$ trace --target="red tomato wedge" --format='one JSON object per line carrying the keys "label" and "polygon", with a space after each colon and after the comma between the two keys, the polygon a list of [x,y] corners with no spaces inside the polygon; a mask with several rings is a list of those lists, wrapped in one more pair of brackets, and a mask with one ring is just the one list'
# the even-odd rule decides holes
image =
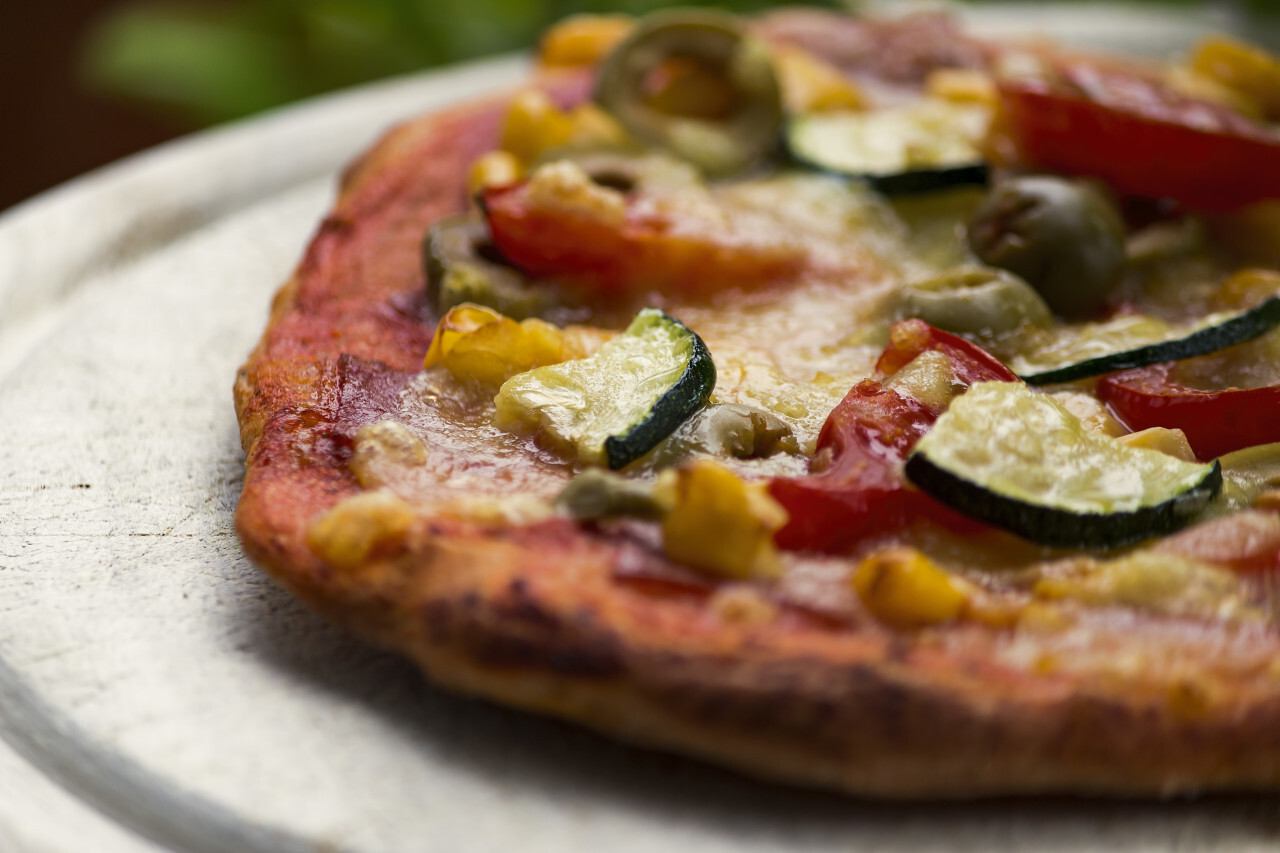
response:
{"label": "red tomato wedge", "polygon": [[1001,108],[1000,129],[1009,136],[1020,162],[1050,171],[1101,178],[1122,194],[1174,200],[1192,208],[1222,212],[1280,196],[1280,134],[1227,108],[1180,95],[1158,81],[1128,70],[1083,64],[1065,65],[1054,83],[1036,79],[1005,80],[998,84]]}
{"label": "red tomato wedge", "polygon": [[1202,390],[1183,385],[1171,378],[1172,362],[1113,374],[1100,380],[1097,391],[1099,399],[1106,403],[1131,429],[1138,430],[1156,426],[1181,429],[1199,459],[1206,460],[1249,446],[1280,441],[1280,385],[1244,389]]}
{"label": "red tomato wedge", "polygon": [[[941,411],[867,378],[854,387],[830,414],[819,435],[815,459],[826,468],[806,478],[772,480],[769,493],[788,510],[791,519],[774,537],[780,548],[840,553],[865,539],[892,532],[923,518],[960,531],[982,526],[908,485],[902,473],[903,463],[919,439],[931,428]],[[1018,381],[1016,376],[997,360],[973,344],[916,319],[897,322],[891,331],[891,342],[876,365],[880,372],[895,372],[927,349],[942,352],[951,361],[954,381],[966,387],[977,381]]]}

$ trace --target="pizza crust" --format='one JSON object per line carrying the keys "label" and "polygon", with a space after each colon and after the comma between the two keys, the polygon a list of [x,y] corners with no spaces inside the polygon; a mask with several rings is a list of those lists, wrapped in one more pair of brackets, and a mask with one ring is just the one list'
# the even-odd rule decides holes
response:
{"label": "pizza crust", "polygon": [[[235,381],[235,396],[248,468],[235,524],[250,556],[309,605],[371,642],[402,652],[443,686],[578,722],[628,740],[709,759],[762,777],[885,797],[956,797],[1058,791],[1158,795],[1223,788],[1280,788],[1280,667],[1278,632],[1225,624],[1199,627],[1202,652],[1179,669],[1157,664],[1122,682],[1085,667],[1041,672],[1012,655],[1010,633],[975,624],[896,633],[864,615],[839,623],[785,604],[771,618],[736,620],[709,606],[709,592],[691,588],[656,593],[617,578],[619,565],[661,559],[639,542],[561,520],[503,529],[423,515],[381,552],[351,569],[325,564],[306,543],[313,520],[361,490],[346,464],[354,428],[380,416],[378,404],[358,405],[344,385],[344,356],[402,375],[419,369],[433,326],[423,305],[417,246],[429,223],[465,208],[463,176],[470,159],[493,145],[504,99],[429,116],[394,130],[346,172],[336,206],[319,228],[293,278],[276,295],[266,333]],[[1180,648],[1167,630],[1129,614],[1133,644]],[[585,76],[545,77],[540,84],[566,103],[585,95]],[[1020,639],[1050,649],[1053,639]]]}

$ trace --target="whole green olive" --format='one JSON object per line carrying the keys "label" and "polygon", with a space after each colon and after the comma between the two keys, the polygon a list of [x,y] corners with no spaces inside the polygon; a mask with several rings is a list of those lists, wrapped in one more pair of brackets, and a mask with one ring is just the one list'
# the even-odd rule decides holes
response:
{"label": "whole green olive", "polygon": [[1125,263],[1125,227],[1117,210],[1101,193],[1085,183],[1044,176],[1027,176],[1002,181],[986,196],[967,225],[969,247],[982,262],[1018,274],[1036,289],[1055,313],[1069,320],[1085,319],[1099,312],[1119,282]]}
{"label": "whole green olive", "polygon": [[766,48],[746,32],[734,15],[706,10],[676,10],[650,14],[603,61],[597,79],[596,100],[638,138],[666,147],[710,174],[726,174],[745,169],[771,154],[779,144],[784,115],[779,84]]}
{"label": "whole green olive", "polygon": [[1008,271],[970,266],[957,268],[941,275],[908,285],[902,292],[899,316],[919,318],[938,328],[955,333],[999,334],[1013,330],[1025,325],[1046,326],[1051,323],[1050,310],[1041,296],[1024,280]]}

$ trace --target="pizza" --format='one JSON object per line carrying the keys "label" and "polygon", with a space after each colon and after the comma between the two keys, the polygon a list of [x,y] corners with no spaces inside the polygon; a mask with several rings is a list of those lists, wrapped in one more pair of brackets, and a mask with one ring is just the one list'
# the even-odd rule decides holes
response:
{"label": "pizza", "polygon": [[938,14],[877,21],[795,8],[748,20],[702,11],[569,19],[546,34],[537,69],[523,89],[400,125],[345,171],[337,201],[272,305],[267,329],[234,383],[247,471],[235,522],[248,554],[297,597],[366,640],[406,655],[440,685],[776,780],[886,797],[962,797],[1054,791],[1151,795],[1280,785],[1280,322],[1280,62],[1255,47],[1214,36],[1169,66],[974,38]]}

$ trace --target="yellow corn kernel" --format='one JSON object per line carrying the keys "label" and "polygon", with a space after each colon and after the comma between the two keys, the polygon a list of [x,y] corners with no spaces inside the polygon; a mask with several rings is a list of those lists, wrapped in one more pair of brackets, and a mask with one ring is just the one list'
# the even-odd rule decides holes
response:
{"label": "yellow corn kernel", "polygon": [[1174,91],[1204,101],[1226,107],[1254,119],[1262,119],[1261,106],[1252,98],[1245,93],[1224,84],[1195,70],[1182,66],[1173,66],[1164,75],[1165,80]]}
{"label": "yellow corn kernel", "polygon": [[447,312],[438,323],[436,331],[424,360],[424,369],[429,368],[441,362],[460,338],[475,331],[485,325],[497,322],[505,316],[488,307],[467,303],[455,307]]}
{"label": "yellow corn kernel", "polygon": [[409,504],[388,490],[361,493],[345,499],[309,525],[306,535],[307,544],[314,553],[331,565],[343,569],[354,569],[367,564],[371,558],[389,553],[403,542],[416,516]]}
{"label": "yellow corn kernel", "polygon": [[348,465],[363,488],[369,489],[392,485],[396,477],[407,469],[424,465],[428,454],[426,446],[422,439],[399,420],[389,416],[358,429],[354,438],[352,455]]}
{"label": "yellow corn kernel", "polygon": [[553,67],[570,67],[595,64],[606,55],[631,32],[635,24],[634,18],[626,15],[595,15],[583,14],[568,17],[548,30],[542,38],[539,51],[539,60],[542,65]]}
{"label": "yellow corn kernel", "polygon": [[521,164],[517,157],[509,151],[495,150],[486,153],[475,160],[468,171],[468,190],[473,195],[487,188],[509,185],[519,180],[523,172]]}
{"label": "yellow corn kernel", "polygon": [[893,626],[907,628],[928,626],[954,620],[961,616],[965,608],[967,597],[962,584],[918,550],[905,547],[895,547],[874,553],[863,559],[852,575],[852,585],[867,608],[879,620]]}
{"label": "yellow corn kernel", "polygon": [[1149,449],[1158,451],[1186,462],[1197,462],[1196,457],[1183,430],[1160,427],[1153,427],[1119,437],[1117,441],[1130,447]]}
{"label": "yellow corn kernel", "polygon": [[1246,308],[1255,306],[1269,298],[1280,294],[1280,273],[1262,268],[1249,268],[1234,273],[1223,282],[1217,294],[1218,301],[1230,308]]}
{"label": "yellow corn kernel", "polygon": [[1025,605],[1019,614],[1018,621],[1018,629],[1037,633],[1054,633],[1062,631],[1070,627],[1074,622],[1074,617],[1057,604],[1033,600]]}
{"label": "yellow corn kernel", "polygon": [[746,483],[720,464],[710,460],[697,460],[689,465],[663,475],[655,487],[655,497],[669,509],[662,523],[664,547],[668,556],[676,562],[713,575],[734,578],[773,578],[781,572],[781,562],[772,535],[786,523],[787,512],[767,494],[764,483]]}
{"label": "yellow corn kernel", "polygon": [[709,603],[710,609],[725,622],[746,627],[765,626],[775,620],[779,612],[778,606],[761,591],[753,587],[730,585],[716,591]]}
{"label": "yellow corn kernel", "polygon": [[1192,53],[1189,63],[1194,71],[1242,94],[1260,107],[1263,115],[1272,120],[1280,118],[1280,59],[1256,46],[1220,35],[1204,38]]}
{"label": "yellow corn kernel", "polygon": [[522,92],[513,99],[507,111],[501,133],[501,148],[515,156],[523,164],[533,163],[546,150],[564,145],[572,138],[573,122],[543,91],[531,89]]}
{"label": "yellow corn kernel", "polygon": [[571,125],[569,144],[574,147],[582,148],[621,146],[628,142],[629,136],[618,121],[602,108],[592,103],[585,103],[573,109],[569,114]]}
{"label": "yellow corn kernel", "polygon": [[1280,489],[1274,488],[1267,488],[1260,492],[1253,500],[1251,504],[1253,508],[1270,512],[1280,512]]}
{"label": "yellow corn kernel", "polygon": [[942,68],[929,73],[925,83],[926,93],[934,97],[952,102],[980,104],[995,107],[998,100],[996,85],[990,74],[979,70],[955,68]]}
{"label": "yellow corn kernel", "polygon": [[486,307],[465,303],[452,309],[441,319],[424,361],[424,369],[441,364],[458,379],[486,385],[499,385],[516,374],[583,355],[576,337],[567,336],[557,327],[540,319],[532,318],[518,322]]}
{"label": "yellow corn kernel", "polygon": [[1273,199],[1257,203],[1227,214],[1215,216],[1207,220],[1210,234],[1216,242],[1247,263],[1280,266],[1280,200]]}
{"label": "yellow corn kernel", "polygon": [[842,73],[839,69],[804,50],[793,47],[781,47],[776,49],[774,57],[785,106],[791,112],[815,112],[864,109],[867,105],[867,98],[857,84]]}

